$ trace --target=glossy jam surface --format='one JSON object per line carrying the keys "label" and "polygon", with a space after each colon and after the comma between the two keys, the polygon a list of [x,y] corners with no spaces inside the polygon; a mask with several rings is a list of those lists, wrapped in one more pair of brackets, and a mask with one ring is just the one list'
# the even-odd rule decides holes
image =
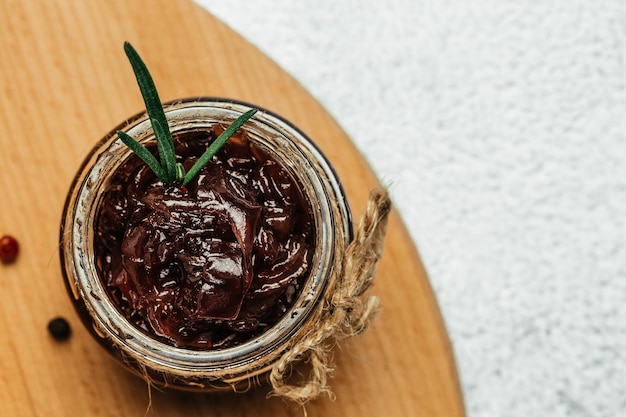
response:
{"label": "glossy jam surface", "polygon": [[[288,172],[241,133],[231,138],[194,180],[185,188],[175,185],[164,186],[144,163],[134,156],[122,166],[102,197],[97,220],[95,241],[96,261],[110,296],[129,320],[146,331],[175,346],[189,348],[222,348],[239,344],[259,334],[276,323],[293,304],[308,271],[312,256],[314,236],[311,208]],[[218,126],[212,132],[187,132],[175,138],[176,155],[187,171],[221,130]]]}

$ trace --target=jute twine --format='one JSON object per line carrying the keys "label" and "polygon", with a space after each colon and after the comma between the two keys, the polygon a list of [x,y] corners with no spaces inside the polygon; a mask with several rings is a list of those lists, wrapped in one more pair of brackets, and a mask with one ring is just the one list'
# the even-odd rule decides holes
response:
{"label": "jute twine", "polygon": [[[354,239],[346,249],[344,261],[335,283],[335,288],[330,288],[315,326],[303,337],[294,342],[274,366],[269,377],[273,390],[271,394],[303,404],[325,393],[333,397],[327,382],[333,370],[331,353],[333,345],[339,340],[359,334],[367,328],[378,309],[379,301],[376,296],[364,296],[365,291],[373,284],[375,272],[375,266],[382,253],[388,218],[391,208],[391,202],[386,189],[376,189],[371,192],[367,207],[356,228]],[[296,384],[289,384],[288,379],[294,366],[305,361],[311,369],[307,379]]]}

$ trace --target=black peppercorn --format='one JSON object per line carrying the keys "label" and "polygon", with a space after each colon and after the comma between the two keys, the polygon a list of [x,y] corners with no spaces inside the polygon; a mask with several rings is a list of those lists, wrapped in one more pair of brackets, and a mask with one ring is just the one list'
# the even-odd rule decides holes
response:
{"label": "black peppercorn", "polygon": [[66,319],[62,318],[63,317],[59,317],[51,320],[48,324],[48,329],[50,333],[54,339],[60,341],[67,340],[71,334],[71,329],[69,324]]}

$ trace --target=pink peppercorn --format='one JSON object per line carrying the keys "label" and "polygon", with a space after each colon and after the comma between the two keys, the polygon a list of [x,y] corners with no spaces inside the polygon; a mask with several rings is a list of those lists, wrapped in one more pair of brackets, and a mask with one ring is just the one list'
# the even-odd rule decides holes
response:
{"label": "pink peppercorn", "polygon": [[0,260],[4,263],[9,263],[13,261],[17,256],[19,252],[19,245],[17,241],[13,236],[5,235],[0,238]]}

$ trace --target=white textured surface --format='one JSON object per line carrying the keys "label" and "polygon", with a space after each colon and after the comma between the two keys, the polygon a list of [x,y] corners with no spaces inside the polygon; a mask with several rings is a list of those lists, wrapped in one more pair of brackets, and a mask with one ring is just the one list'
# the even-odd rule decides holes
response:
{"label": "white textured surface", "polygon": [[393,196],[419,249],[440,303],[456,353],[469,417],[506,416],[626,416],[626,154],[626,1],[622,0],[509,0],[322,0],[303,2],[284,0],[198,0],[207,8],[266,52],[317,97],[341,123],[384,182],[393,182]]}

